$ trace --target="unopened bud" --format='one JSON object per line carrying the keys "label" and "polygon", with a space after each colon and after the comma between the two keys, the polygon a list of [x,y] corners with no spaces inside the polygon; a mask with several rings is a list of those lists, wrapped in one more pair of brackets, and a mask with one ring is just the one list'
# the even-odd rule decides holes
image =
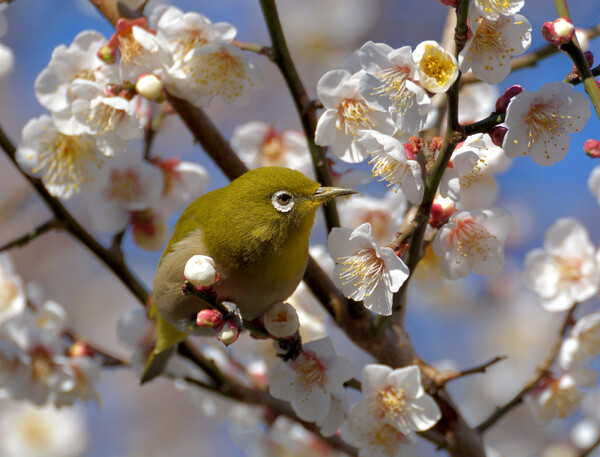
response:
{"label": "unopened bud", "polygon": [[207,328],[215,328],[219,326],[223,323],[222,314],[214,309],[204,309],[197,313],[196,324],[197,322],[198,327]]}
{"label": "unopened bud", "polygon": [[143,249],[150,251],[156,251],[161,249],[168,238],[169,230],[165,218],[161,215],[156,214],[151,211],[140,211],[131,213],[132,236],[135,243]]}
{"label": "unopened bud", "polygon": [[500,126],[494,126],[489,132],[488,130],[488,135],[489,135],[494,145],[499,146],[497,147],[502,147],[503,142],[506,134],[508,130],[506,127]]}
{"label": "unopened bud", "polygon": [[218,331],[217,338],[219,341],[227,346],[237,341],[239,334],[239,330],[235,323],[231,321],[226,321],[223,325]]}
{"label": "unopened bud", "polygon": [[457,8],[460,0],[437,0],[438,2],[444,5],[452,7]]}
{"label": "unopened bud", "polygon": [[89,345],[85,343],[80,341],[76,341],[69,347],[68,354],[71,357],[91,357],[96,353]]}
{"label": "unopened bud", "polygon": [[554,21],[544,23],[542,30],[542,34],[545,40],[557,46],[560,46],[571,41],[575,32],[575,28],[568,18],[559,18]]}
{"label": "unopened bud", "polygon": [[592,139],[588,139],[584,144],[584,148],[583,146],[584,151],[589,157],[594,158],[600,158],[600,141]]}
{"label": "unopened bud", "polygon": [[104,62],[108,64],[113,64],[116,60],[116,48],[114,48],[108,45],[105,45],[101,47],[97,53],[98,58]]}
{"label": "unopened bud", "polygon": [[209,287],[217,281],[217,273],[215,267],[214,261],[211,257],[203,255],[193,255],[187,262],[184,271],[184,276],[186,280],[196,287]]}
{"label": "unopened bud", "polygon": [[163,97],[162,91],[163,89],[163,84],[160,78],[152,74],[144,74],[138,78],[137,82],[135,86],[136,92],[148,99],[152,101],[157,101]]}
{"label": "unopened bud", "polygon": [[264,314],[263,319],[264,326],[271,336],[281,338],[288,338],[295,334],[299,328],[299,319],[296,311],[289,303],[279,303],[272,307]]}
{"label": "unopened bud", "polygon": [[505,113],[508,106],[513,97],[519,94],[524,90],[522,86],[518,85],[513,85],[506,90],[503,95],[498,98],[496,102],[495,109],[495,114],[500,114]]}
{"label": "unopened bud", "polygon": [[445,223],[448,218],[454,213],[455,209],[455,203],[451,198],[445,198],[438,195],[435,198],[431,208],[429,224],[433,227],[438,227]]}

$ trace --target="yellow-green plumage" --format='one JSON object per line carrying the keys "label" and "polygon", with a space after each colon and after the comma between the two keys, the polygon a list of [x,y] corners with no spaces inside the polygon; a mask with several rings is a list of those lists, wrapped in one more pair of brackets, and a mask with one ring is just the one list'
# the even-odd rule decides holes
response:
{"label": "yellow-green plumage", "polygon": [[301,281],[308,259],[308,241],[317,208],[323,203],[339,195],[355,193],[346,189],[324,188],[298,171],[278,167],[253,169],[225,187],[201,196],[185,210],[175,227],[174,232],[160,260],[153,287],[153,299],[157,316],[159,336],[155,354],[184,338],[186,333],[205,335],[211,332],[197,327],[195,323],[196,313],[209,305],[197,297],[181,295],[185,264],[189,258],[198,254],[208,255],[214,260],[219,279],[212,287],[220,301],[231,301],[238,306],[243,317],[250,320],[259,317],[272,306],[287,299]]}

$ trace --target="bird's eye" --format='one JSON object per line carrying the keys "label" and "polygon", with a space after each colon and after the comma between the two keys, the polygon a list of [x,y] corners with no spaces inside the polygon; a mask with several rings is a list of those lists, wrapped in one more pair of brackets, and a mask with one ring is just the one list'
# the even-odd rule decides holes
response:
{"label": "bird's eye", "polygon": [[272,197],[272,203],[277,211],[282,212],[286,212],[290,211],[294,204],[294,200],[292,195],[286,191],[277,191]]}

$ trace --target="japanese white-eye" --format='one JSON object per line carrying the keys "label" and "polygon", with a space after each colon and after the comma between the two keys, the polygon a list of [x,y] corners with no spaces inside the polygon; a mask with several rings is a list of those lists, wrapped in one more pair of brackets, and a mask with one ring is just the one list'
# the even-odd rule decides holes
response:
{"label": "japanese white-eye", "polygon": [[258,318],[271,307],[286,300],[294,291],[303,277],[308,259],[309,236],[318,206],[339,196],[357,193],[348,189],[321,186],[298,171],[280,167],[266,167],[249,171],[226,186],[199,197],[185,210],[174,228],[174,232],[160,260],[153,284],[153,311],[158,327],[158,340],[142,381],[147,381],[158,374],[158,368],[151,365],[160,365],[154,358],[185,338],[186,334],[208,335],[207,330],[196,325],[197,313],[210,305],[196,296],[181,294],[186,262],[194,255],[202,254],[213,258],[219,280],[211,286],[219,301],[227,301],[236,304],[244,319],[251,320]]}

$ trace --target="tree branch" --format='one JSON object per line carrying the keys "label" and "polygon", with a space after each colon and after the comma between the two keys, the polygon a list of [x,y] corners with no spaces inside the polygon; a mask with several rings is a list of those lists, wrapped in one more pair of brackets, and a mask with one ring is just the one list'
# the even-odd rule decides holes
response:
{"label": "tree branch", "polygon": [[20,237],[5,244],[0,247],[0,252],[6,251],[16,247],[22,247],[41,235],[52,229],[61,228],[61,224],[57,220],[53,218],[38,226],[33,229]]}
{"label": "tree branch", "polygon": [[547,355],[536,368],[532,376],[518,393],[510,400],[502,406],[497,408],[491,415],[475,428],[479,433],[483,434],[492,426],[506,414],[524,401],[524,397],[536,387],[548,374],[557,357],[565,334],[568,329],[573,323],[573,317],[577,304],[575,304],[566,314],[558,334],[553,343]]}
{"label": "tree branch", "polygon": [[458,379],[467,376],[475,374],[481,374],[486,372],[489,367],[507,358],[507,356],[497,356],[485,363],[475,367],[466,370],[449,372],[445,373],[441,373],[437,376],[436,380],[440,385],[444,385],[450,381]]}

